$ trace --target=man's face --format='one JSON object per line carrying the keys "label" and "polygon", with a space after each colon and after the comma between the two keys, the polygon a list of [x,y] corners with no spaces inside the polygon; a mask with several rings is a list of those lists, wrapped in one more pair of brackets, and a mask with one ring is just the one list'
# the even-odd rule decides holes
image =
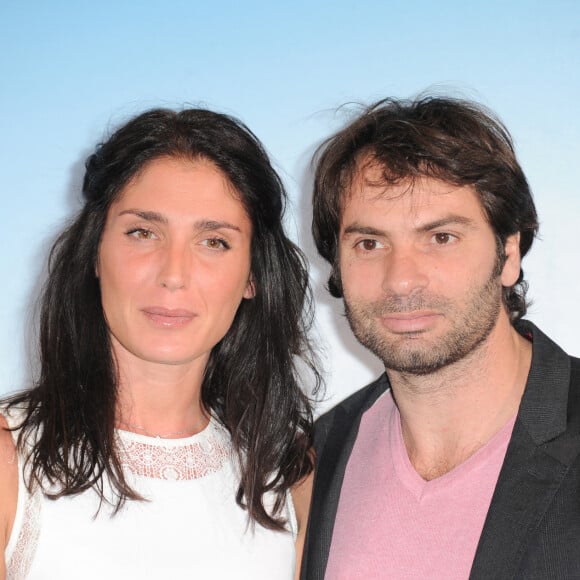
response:
{"label": "man's face", "polygon": [[432,178],[419,179],[412,187],[408,182],[393,186],[376,185],[381,176],[378,168],[368,167],[353,183],[343,209],[339,243],[339,262],[347,317],[354,333],[361,343],[382,359],[387,369],[419,375],[428,374],[464,358],[488,338],[500,316],[509,317],[502,303],[502,286],[510,286],[516,282],[520,267],[518,233],[506,240],[504,265],[499,261],[496,238],[485,216],[476,192],[471,187],[457,187]]}

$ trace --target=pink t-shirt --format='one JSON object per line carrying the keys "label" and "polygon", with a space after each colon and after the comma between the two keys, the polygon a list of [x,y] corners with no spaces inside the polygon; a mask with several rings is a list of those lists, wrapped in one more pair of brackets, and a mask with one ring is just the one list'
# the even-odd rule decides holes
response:
{"label": "pink t-shirt", "polygon": [[485,445],[463,463],[444,475],[426,482],[411,465],[402,437],[400,415],[389,390],[363,415],[357,439],[347,466],[337,513],[325,580],[351,580],[381,578],[400,580],[424,580],[428,579],[463,580],[468,579],[477,546],[515,421],[515,416]]}

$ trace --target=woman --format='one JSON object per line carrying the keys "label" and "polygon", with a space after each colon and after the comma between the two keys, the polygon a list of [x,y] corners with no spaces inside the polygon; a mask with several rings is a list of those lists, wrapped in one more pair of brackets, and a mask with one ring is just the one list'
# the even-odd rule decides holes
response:
{"label": "woman", "polygon": [[306,332],[309,290],[303,256],[282,231],[285,191],[258,140],[244,125],[229,117],[205,110],[192,109],[179,112],[152,109],[121,127],[87,159],[82,212],[52,247],[48,280],[42,298],[40,342],[41,372],[35,387],[4,402],[2,424],[13,431],[0,430],[0,538],[4,539],[7,578],[117,578],[293,578],[295,553],[300,556],[309,499],[311,420],[308,401],[298,386],[296,362],[300,357],[314,370]]}

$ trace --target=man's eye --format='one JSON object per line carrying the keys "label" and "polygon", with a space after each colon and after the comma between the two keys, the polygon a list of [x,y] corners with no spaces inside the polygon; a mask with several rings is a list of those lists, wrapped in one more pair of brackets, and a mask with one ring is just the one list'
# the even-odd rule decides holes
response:
{"label": "man's eye", "polygon": [[365,251],[371,251],[375,250],[380,247],[379,243],[377,240],[371,239],[366,239],[359,241],[357,244],[358,247]]}
{"label": "man's eye", "polygon": [[436,244],[440,245],[444,245],[448,244],[456,239],[456,237],[451,234],[442,232],[444,233],[437,233],[433,235],[433,239]]}

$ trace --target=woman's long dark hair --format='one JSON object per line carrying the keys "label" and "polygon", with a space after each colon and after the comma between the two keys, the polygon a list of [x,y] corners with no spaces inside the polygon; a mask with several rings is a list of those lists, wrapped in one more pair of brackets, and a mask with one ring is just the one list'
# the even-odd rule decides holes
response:
{"label": "woman's long dark hair", "polygon": [[[242,301],[230,330],[211,352],[202,387],[202,404],[216,415],[230,432],[242,475],[236,501],[247,509],[250,519],[270,529],[282,529],[285,521],[278,515],[288,489],[312,470],[312,418],[309,400],[300,387],[297,364],[300,359],[312,370],[316,387],[320,382],[307,334],[312,317],[308,276],[303,253],[284,235],[282,220],[286,199],[285,190],[259,141],[247,127],[233,118],[207,110],[189,109],[178,112],[158,108],[139,115],[119,129],[88,158],[83,186],[84,208],[53,246],[49,261],[49,274],[41,300],[40,329],[41,372],[33,389],[9,398],[9,405],[26,408],[18,446],[27,453],[31,485],[38,484],[53,498],[80,493],[93,487],[105,502],[104,475],[117,495],[111,501],[117,510],[128,499],[140,499],[124,477],[115,445],[115,408],[117,397],[117,374],[94,267],[109,207],[127,185],[150,161],[164,157],[212,161],[234,185],[252,222],[251,270],[256,293],[253,299]],[[264,506],[264,493],[274,492],[276,501],[273,512]],[[45,483],[56,484],[56,491],[48,491]]]}

